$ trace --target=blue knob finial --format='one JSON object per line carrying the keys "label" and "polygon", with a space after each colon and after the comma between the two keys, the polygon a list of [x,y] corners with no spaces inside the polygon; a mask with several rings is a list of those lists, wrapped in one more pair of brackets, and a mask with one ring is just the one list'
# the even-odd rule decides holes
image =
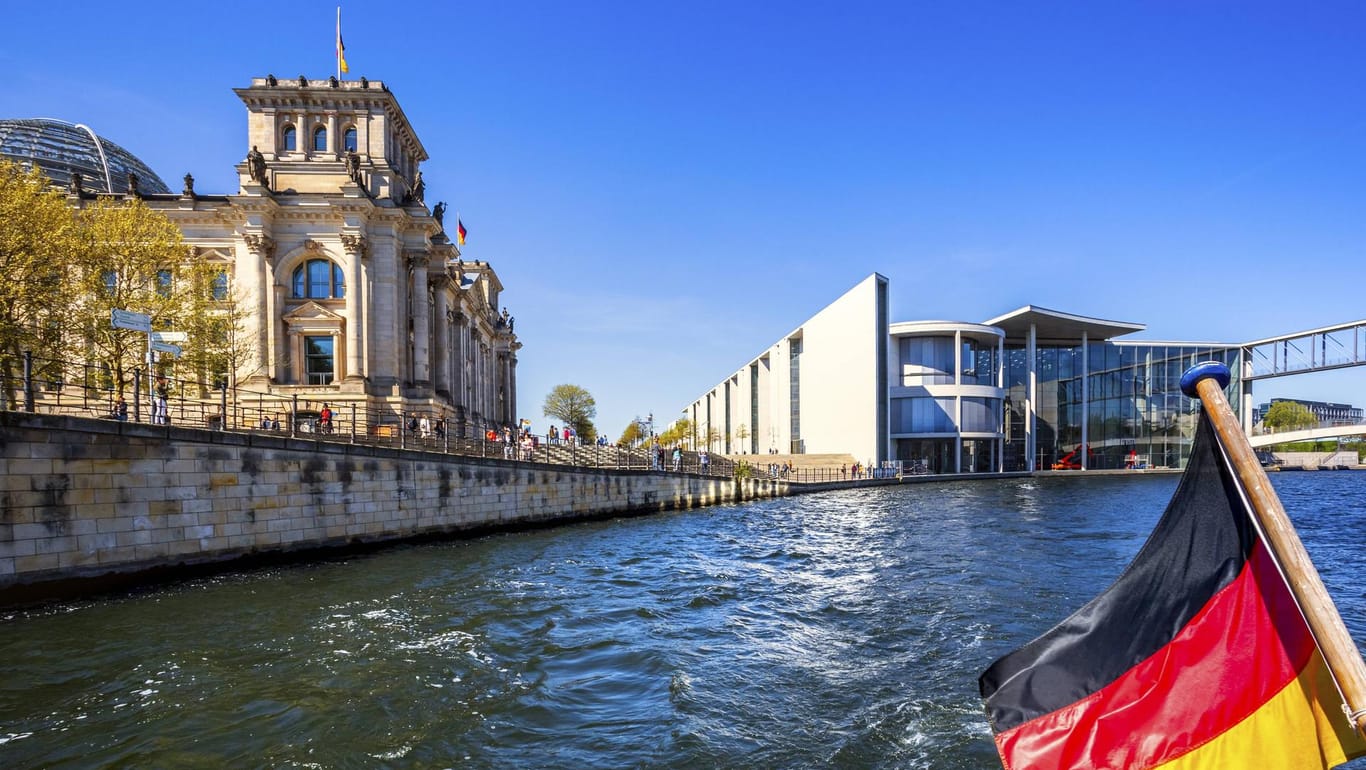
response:
{"label": "blue knob finial", "polygon": [[1231,379],[1231,373],[1226,365],[1218,361],[1206,361],[1194,365],[1183,374],[1180,381],[1180,386],[1183,393],[1192,398],[1198,398],[1197,384],[1200,380],[1210,377],[1215,378],[1221,389],[1227,387]]}

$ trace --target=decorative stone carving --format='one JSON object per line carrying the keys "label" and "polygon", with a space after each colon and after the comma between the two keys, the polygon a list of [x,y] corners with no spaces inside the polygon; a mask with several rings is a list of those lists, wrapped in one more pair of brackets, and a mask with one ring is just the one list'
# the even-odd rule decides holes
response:
{"label": "decorative stone carving", "polygon": [[250,233],[243,236],[245,242],[247,246],[252,252],[262,256],[270,256],[274,249],[275,244],[270,237],[262,234],[254,234]]}
{"label": "decorative stone carving", "polygon": [[308,239],[302,244],[306,251],[320,252],[324,250],[322,244],[312,239]]}
{"label": "decorative stone carving", "polygon": [[266,163],[263,154],[259,150],[257,146],[253,145],[247,156],[248,173],[251,180],[263,186],[266,186]]}
{"label": "decorative stone carving", "polygon": [[405,253],[409,269],[420,267],[425,268],[429,266],[431,259],[431,255],[425,251],[410,251]]}
{"label": "decorative stone carving", "polygon": [[432,215],[439,227],[444,233],[444,226],[443,221],[445,212],[447,207],[445,202],[441,201],[436,204],[432,211]]}
{"label": "decorative stone carving", "polygon": [[194,183],[194,178],[188,171],[183,178],[184,186],[182,193],[182,197],[195,198]]}
{"label": "decorative stone carving", "polygon": [[366,238],[362,235],[352,234],[341,234],[341,241],[344,248],[348,253],[358,254],[364,256],[367,252],[368,246]]}

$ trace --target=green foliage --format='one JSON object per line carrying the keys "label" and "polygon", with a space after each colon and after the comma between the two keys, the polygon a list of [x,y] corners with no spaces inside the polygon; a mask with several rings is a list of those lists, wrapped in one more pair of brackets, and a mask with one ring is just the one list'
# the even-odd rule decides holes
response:
{"label": "green foliage", "polygon": [[741,460],[733,467],[733,476],[736,481],[742,481],[751,478],[754,473],[754,469],[748,462]]}
{"label": "green foliage", "polygon": [[543,415],[554,418],[571,426],[583,442],[591,441],[596,435],[596,429],[592,422],[596,414],[596,404],[594,399],[586,389],[572,384],[562,384],[554,387],[546,397],[543,407]]}
{"label": "green foliage", "polygon": [[191,335],[189,345],[207,346],[211,341],[203,327],[211,277],[202,259],[196,259],[184,244],[179,229],[163,215],[148,208],[139,200],[124,201],[101,198],[78,212],[76,219],[80,246],[72,256],[69,277],[71,296],[78,298],[73,315],[74,343],[83,355],[109,365],[119,390],[131,380],[131,370],[140,367],[147,346],[145,333],[111,327],[111,310],[118,309],[150,315],[153,330],[185,331]]}
{"label": "green foliage", "polygon": [[648,438],[639,418],[637,417],[629,423],[623,431],[618,441],[621,446],[631,446]]}
{"label": "green foliage", "polygon": [[16,357],[26,349],[41,357],[58,357],[60,350],[60,330],[70,317],[70,300],[67,281],[71,257],[78,247],[77,232],[72,213],[62,195],[50,187],[49,181],[38,171],[27,171],[12,163],[0,159],[0,276],[0,352]]}
{"label": "green foliage", "polygon": [[1276,430],[1297,430],[1318,427],[1319,421],[1310,409],[1301,404],[1291,401],[1278,401],[1273,403],[1262,421],[1263,426]]}

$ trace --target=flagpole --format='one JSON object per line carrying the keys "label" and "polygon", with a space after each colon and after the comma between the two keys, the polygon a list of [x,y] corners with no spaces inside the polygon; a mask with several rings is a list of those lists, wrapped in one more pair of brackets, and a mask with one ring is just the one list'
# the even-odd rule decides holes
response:
{"label": "flagpole", "polygon": [[335,53],[336,62],[337,80],[341,81],[341,59],[342,53],[340,49],[341,34],[340,31],[340,13],[341,9],[339,4],[337,8],[337,43],[338,47]]}
{"label": "flagpole", "polygon": [[1366,664],[1309,557],[1223,392],[1231,378],[1228,368],[1220,362],[1208,361],[1196,365],[1183,374],[1180,387],[1187,396],[1200,399],[1243,486],[1273,555],[1285,574],[1288,583],[1346,703],[1344,709],[1354,730],[1366,736]]}

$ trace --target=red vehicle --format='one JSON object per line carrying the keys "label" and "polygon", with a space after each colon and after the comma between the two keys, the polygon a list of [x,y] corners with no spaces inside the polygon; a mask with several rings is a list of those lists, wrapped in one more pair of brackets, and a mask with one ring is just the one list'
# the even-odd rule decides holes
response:
{"label": "red vehicle", "polygon": [[[1082,470],[1082,465],[1080,455],[1083,446],[1078,446],[1076,449],[1061,457],[1058,461],[1053,463],[1051,467],[1052,470]],[[1086,458],[1089,462],[1093,455],[1092,451],[1086,446]]]}

